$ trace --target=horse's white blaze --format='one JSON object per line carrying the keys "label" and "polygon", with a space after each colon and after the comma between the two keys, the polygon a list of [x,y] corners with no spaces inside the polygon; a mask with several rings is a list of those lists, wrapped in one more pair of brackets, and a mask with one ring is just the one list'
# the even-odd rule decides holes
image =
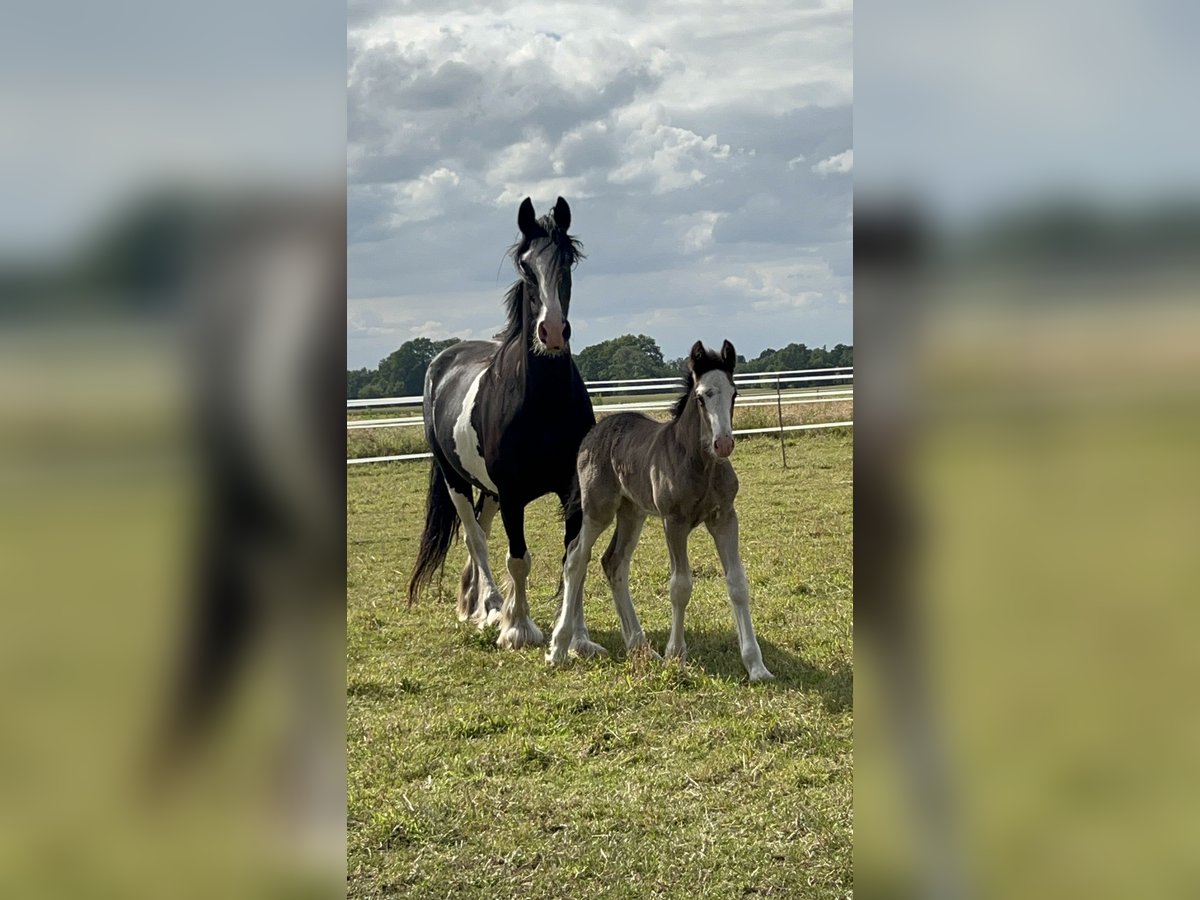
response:
{"label": "horse's white blaze", "polygon": [[732,405],[734,388],[729,378],[723,371],[716,370],[708,372],[701,376],[696,390],[704,399],[704,410],[713,439],[724,438],[732,439]]}
{"label": "horse's white blaze", "polygon": [[495,494],[500,493],[491,479],[480,451],[481,442],[477,433],[471,423],[471,418],[481,381],[487,370],[483,370],[472,382],[465,396],[462,409],[455,423],[453,431],[455,450],[464,469],[482,485]]}
{"label": "horse's white blaze", "polygon": [[[544,325],[554,344],[565,343],[562,333],[565,325],[565,319],[558,291],[557,279],[538,277],[538,289],[541,305],[541,311],[534,325],[534,332],[540,343],[541,326]],[[522,259],[531,264],[534,262],[534,255],[532,250],[526,252]]]}

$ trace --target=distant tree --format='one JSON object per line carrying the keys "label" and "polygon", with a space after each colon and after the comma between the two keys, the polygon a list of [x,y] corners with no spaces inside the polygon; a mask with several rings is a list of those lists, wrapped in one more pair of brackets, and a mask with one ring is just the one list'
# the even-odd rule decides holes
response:
{"label": "distant tree", "polygon": [[681,376],[687,373],[687,357],[681,357],[668,360],[664,363],[664,367],[661,376]]}
{"label": "distant tree", "polygon": [[804,343],[791,343],[780,349],[767,348],[757,357],[745,365],[743,372],[774,372],[832,367],[853,365],[853,346],[837,344],[832,351],[824,347],[808,348]]}
{"label": "distant tree", "polygon": [[458,342],[458,338],[435,341],[422,337],[405,342],[395,351],[381,361],[377,369],[360,369],[347,371],[347,399],[368,399],[391,396],[414,396],[422,393],[425,373],[430,361],[444,349]]}
{"label": "distant tree", "polygon": [[354,370],[347,371],[347,399],[354,399],[360,397],[362,388],[366,386],[377,373],[373,370],[365,368]]}
{"label": "distant tree", "polygon": [[425,373],[430,361],[444,349],[458,342],[458,338],[436,341],[421,337],[406,342],[399,348],[379,363],[377,381],[386,396],[411,395],[418,395],[422,393]]}
{"label": "distant tree", "polygon": [[609,380],[656,377],[661,375],[664,369],[664,362],[661,350],[654,339],[645,335],[624,335],[587,347],[575,356],[575,361],[584,380]]}

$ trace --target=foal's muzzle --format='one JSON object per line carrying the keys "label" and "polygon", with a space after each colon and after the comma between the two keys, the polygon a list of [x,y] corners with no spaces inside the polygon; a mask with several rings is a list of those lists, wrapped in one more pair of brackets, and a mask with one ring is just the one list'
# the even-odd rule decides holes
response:
{"label": "foal's muzzle", "polygon": [[717,457],[722,458],[727,458],[732,454],[734,447],[734,439],[731,435],[718,437],[714,440],[713,449]]}

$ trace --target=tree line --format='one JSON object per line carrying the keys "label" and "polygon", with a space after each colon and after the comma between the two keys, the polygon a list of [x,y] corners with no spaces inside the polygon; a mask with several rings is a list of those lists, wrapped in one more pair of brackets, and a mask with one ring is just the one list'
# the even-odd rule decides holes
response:
{"label": "tree line", "polygon": [[[647,335],[624,335],[585,348],[573,357],[585,381],[613,380],[680,376],[686,371],[686,357],[666,359],[656,341]],[[406,342],[379,363],[376,369],[361,368],[347,372],[347,399],[359,399],[421,395],[428,362],[444,349],[457,342],[457,338],[436,341],[426,338],[417,338]],[[790,343],[780,349],[766,348],[757,357],[748,360],[742,355],[738,355],[738,371],[750,373],[853,366],[853,346],[838,343],[831,350],[823,346],[811,348],[802,343]]]}

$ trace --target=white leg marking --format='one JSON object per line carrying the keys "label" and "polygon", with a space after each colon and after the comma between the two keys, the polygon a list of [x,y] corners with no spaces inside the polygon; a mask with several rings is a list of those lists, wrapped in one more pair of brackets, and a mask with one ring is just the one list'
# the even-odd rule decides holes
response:
{"label": "white leg marking", "polygon": [[622,510],[618,520],[618,536],[620,543],[614,549],[614,556],[606,573],[611,589],[613,602],[619,617],[627,650],[644,647],[651,656],[658,657],[657,653],[650,647],[634,608],[629,588],[629,573],[632,556],[640,537],[645,519],[641,514]]}
{"label": "white leg marking", "polygon": [[582,602],[575,607],[574,635],[570,645],[570,653],[580,658],[589,658],[608,655],[608,650],[601,645],[592,641],[584,620]]}
{"label": "white leg marking", "polygon": [[496,644],[505,649],[515,650],[527,646],[536,646],[543,643],[543,634],[530,617],[526,592],[526,584],[532,562],[531,553],[527,550],[524,558],[507,557],[507,566],[511,581],[511,593],[501,609],[501,631]]}
{"label": "white leg marking", "polygon": [[769,680],[775,678],[764,664],[751,620],[749,606],[750,592],[743,565],[738,552],[738,530],[736,512],[732,511],[716,523],[709,523],[708,528],[714,539],[718,553],[725,571],[730,603],[738,638],[741,657],[752,682]]}
{"label": "white leg marking", "polygon": [[[464,587],[459,599],[458,614],[460,621],[472,619],[478,622],[482,619],[485,625],[490,610],[481,607],[481,602],[486,599],[485,576],[473,559],[469,556],[462,577]],[[499,508],[498,501],[485,494],[478,518],[478,522],[486,539],[490,534],[495,515]],[[499,616],[500,601],[498,595],[492,597],[495,617]]]}
{"label": "white leg marking", "polygon": [[580,532],[568,550],[564,571],[564,584],[562,604],[557,622],[553,630],[546,661],[551,664],[563,664],[574,641],[576,624],[582,621],[582,600],[584,583],[593,545],[608,524],[594,520],[585,515]]}
{"label": "white leg marking", "polygon": [[482,485],[486,487],[492,492],[498,494],[498,490],[491,479],[480,451],[480,440],[471,423],[471,417],[481,381],[486,372],[485,368],[472,382],[465,396],[462,409],[454,425],[453,433],[454,439],[454,448],[464,469]]}
{"label": "white leg marking", "polygon": [[685,524],[667,522],[665,527],[668,550],[671,568],[669,586],[669,590],[672,607],[672,619],[668,641],[665,650],[666,656],[681,659],[685,658],[687,650],[684,628],[685,611],[691,597],[693,584],[690,566],[687,553],[687,543],[691,528]]}
{"label": "white leg marking", "polygon": [[478,583],[478,588],[483,594],[484,605],[478,606],[476,611],[479,616],[486,607],[499,608],[501,599],[489,567],[488,558],[487,536],[475,518],[472,504],[467,497],[450,488],[449,493],[462,523],[469,556],[478,568],[477,578],[481,577],[482,581]]}

